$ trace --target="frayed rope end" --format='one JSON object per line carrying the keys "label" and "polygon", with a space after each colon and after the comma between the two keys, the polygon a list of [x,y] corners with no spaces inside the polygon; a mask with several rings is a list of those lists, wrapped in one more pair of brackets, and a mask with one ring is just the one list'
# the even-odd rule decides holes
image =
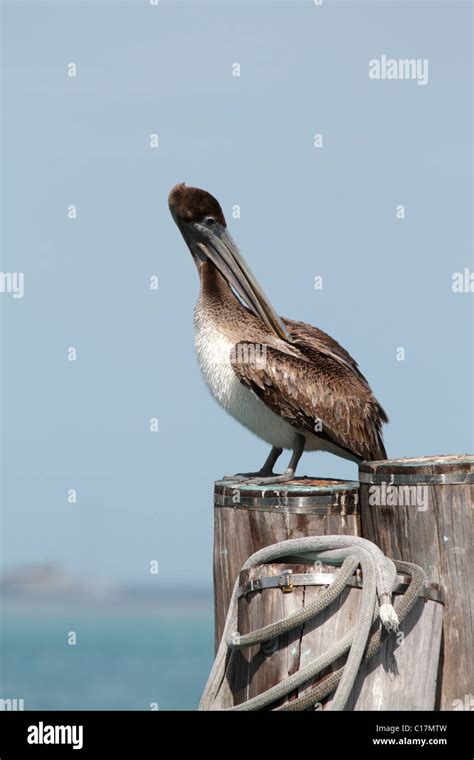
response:
{"label": "frayed rope end", "polygon": [[385,603],[380,606],[379,613],[380,619],[383,625],[388,632],[394,632],[398,631],[399,627],[399,619],[395,610],[391,603]]}

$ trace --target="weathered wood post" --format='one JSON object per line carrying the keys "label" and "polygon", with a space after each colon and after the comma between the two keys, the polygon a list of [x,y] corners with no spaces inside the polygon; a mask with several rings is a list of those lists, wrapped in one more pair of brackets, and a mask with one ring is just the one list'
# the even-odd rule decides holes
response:
{"label": "weathered wood post", "polygon": [[[443,606],[440,602],[440,594],[437,585],[426,583],[421,597],[401,624],[399,633],[386,638],[381,647],[368,662],[362,665],[345,710],[434,710],[436,703],[436,688],[442,629]],[[312,620],[260,646],[256,645],[237,654],[233,672],[232,689],[236,705],[260,694],[286,677],[302,669],[352,629],[357,619],[360,601],[360,591],[355,580],[331,605]],[[279,576],[283,569],[292,569],[292,579],[308,576],[308,585],[294,586],[292,593],[283,593],[281,588],[267,588],[249,593],[239,600],[238,632],[245,635],[309,606],[323,590],[322,585],[311,585],[312,567],[291,564],[279,565],[271,564],[243,571],[239,577],[242,590],[249,587],[249,581],[268,583],[269,576]],[[273,706],[281,705],[295,698],[304,696],[345,663],[343,656],[338,662]],[[332,702],[332,694],[318,701],[316,709],[329,709]],[[330,577],[335,569],[322,565],[314,575]],[[398,609],[401,597],[395,594],[394,607]],[[400,576],[400,591],[404,590],[404,576]]]}
{"label": "weathered wood post", "polygon": [[220,640],[234,583],[242,566],[251,554],[264,547],[283,540],[311,535],[327,535],[336,534],[359,535],[358,483],[352,481],[301,479],[291,484],[266,487],[243,485],[230,481],[219,481],[215,483],[214,502],[214,575],[215,629],[216,647]]}
{"label": "weathered wood post", "polygon": [[[351,481],[300,479],[289,484],[263,487],[220,481],[215,484],[215,520],[214,565],[216,644],[220,641],[230,598],[236,577],[247,558],[260,548],[291,538],[324,535],[361,535],[378,543],[389,557],[393,552],[377,540],[373,530],[362,531],[359,510],[359,483]],[[436,581],[439,576],[419,557],[403,553],[403,558],[424,565],[428,575],[425,589],[401,627],[402,638],[389,637],[372,659],[362,667],[346,709],[358,710],[369,709],[435,709],[438,664],[440,652],[443,610]],[[238,652],[231,687],[235,705],[259,694],[302,668],[352,628],[357,619],[360,596],[358,585],[355,581],[336,601],[315,619],[273,641]],[[252,582],[251,591],[240,597],[238,609],[238,632],[245,634],[281,619],[311,603],[322,590],[321,580],[308,579],[315,568],[286,562],[262,566],[240,573],[240,586],[245,589]],[[287,569],[301,576],[290,593],[285,593],[278,581],[273,586],[268,576],[282,576]],[[283,701],[306,695],[305,691],[313,688],[314,683],[307,683]],[[319,677],[319,684],[344,663],[344,658]],[[316,568],[317,573],[334,573],[334,568],[324,566]],[[323,699],[322,710],[331,704],[331,697]],[[419,668],[420,652],[424,653],[425,663]],[[259,582],[264,578],[264,590],[259,591]]]}
{"label": "weathered wood post", "polygon": [[[443,647],[438,682],[438,709],[446,710],[461,709],[474,695],[474,549],[474,456],[433,456],[364,463],[360,466],[361,535],[375,543],[391,558],[415,562],[423,567],[429,580],[439,583],[444,591],[445,603]],[[425,651],[420,651],[420,660],[426,656]]]}

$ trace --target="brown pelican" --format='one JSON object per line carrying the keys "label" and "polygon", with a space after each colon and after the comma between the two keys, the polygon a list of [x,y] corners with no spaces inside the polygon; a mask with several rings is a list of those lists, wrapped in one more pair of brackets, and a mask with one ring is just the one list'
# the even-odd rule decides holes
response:
{"label": "brown pelican", "polygon": [[[367,381],[348,352],[326,333],[310,325],[278,316],[247,265],[228,231],[222,210],[217,200],[206,191],[179,184],[172,189],[169,198],[170,211],[190,250],[199,273],[201,288],[195,311],[195,341],[200,368],[211,393],[224,409],[245,426],[273,447],[259,472],[240,474],[231,478],[261,485],[292,480],[303,451],[324,450],[356,462],[386,458],[381,431],[382,423],[389,419],[374,396]],[[283,475],[274,475],[273,468],[283,449],[292,450],[290,463]]]}

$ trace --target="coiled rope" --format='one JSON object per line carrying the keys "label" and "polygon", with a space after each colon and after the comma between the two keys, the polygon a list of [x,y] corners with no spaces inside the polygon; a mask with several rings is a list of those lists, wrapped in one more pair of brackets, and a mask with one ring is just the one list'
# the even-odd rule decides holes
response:
{"label": "coiled rope", "polygon": [[[309,564],[320,562],[341,567],[331,585],[324,589],[311,604],[286,618],[245,635],[236,634],[237,625],[239,578],[235,583],[222,637],[215,660],[199,705],[199,710],[221,710],[246,711],[266,708],[317,675],[348,652],[345,664],[303,695],[274,709],[278,711],[306,710],[335,691],[331,710],[339,711],[344,709],[355,682],[361,663],[367,661],[379,648],[386,635],[395,631],[414,605],[425,582],[424,570],[415,564],[389,560],[374,543],[362,538],[350,536],[318,536],[283,541],[264,548],[253,554],[245,563],[242,571],[277,560]],[[326,651],[299,671],[285,678],[277,685],[239,705],[234,705],[231,685],[236,651],[276,637],[310,620],[332,603],[343,591],[358,566],[361,566],[363,581],[357,622],[354,627]],[[398,615],[390,602],[398,571],[411,577],[411,581],[398,606]],[[381,623],[371,635],[373,625],[378,619]]]}

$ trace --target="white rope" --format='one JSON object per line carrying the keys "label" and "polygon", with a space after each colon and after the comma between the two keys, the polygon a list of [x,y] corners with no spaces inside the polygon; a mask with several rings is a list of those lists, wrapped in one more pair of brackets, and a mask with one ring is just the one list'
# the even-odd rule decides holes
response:
{"label": "white rope", "polygon": [[[376,545],[366,539],[350,536],[319,536],[283,541],[264,548],[252,555],[243,566],[243,571],[278,559],[310,565],[317,561],[341,567],[331,585],[323,590],[311,604],[286,618],[246,635],[237,634],[237,622],[239,578],[235,583],[220,645],[199,706],[199,710],[257,710],[267,707],[313,677],[348,652],[346,662],[337,679],[330,679],[329,693],[336,689],[331,710],[342,710],[348,700],[367,647],[373,622],[378,618],[388,632],[397,630],[399,621],[391,602],[392,591],[395,583],[397,570],[394,562],[386,557]],[[234,706],[231,685],[235,651],[271,639],[308,621],[332,603],[343,591],[358,565],[362,568],[363,582],[357,624],[342,638],[308,665],[265,692],[239,705]],[[403,611],[405,616],[414,603],[424,582],[424,574],[421,568],[403,563],[405,568],[416,578],[416,589],[412,589]],[[288,705],[288,709],[306,709],[308,699],[303,697]],[[380,646],[380,625],[378,634],[371,639],[372,650],[376,640]]]}

